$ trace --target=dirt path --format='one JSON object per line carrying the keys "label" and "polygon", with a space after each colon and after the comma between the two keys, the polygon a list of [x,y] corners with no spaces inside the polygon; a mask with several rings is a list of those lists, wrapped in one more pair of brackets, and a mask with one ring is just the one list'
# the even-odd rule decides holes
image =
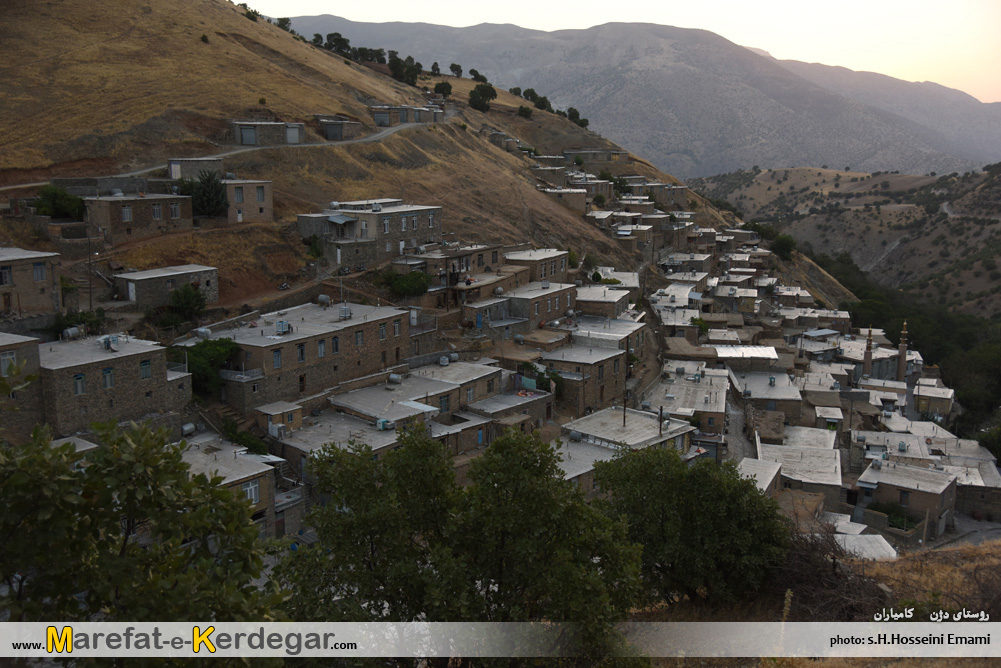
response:
{"label": "dirt path", "polygon": [[[340,146],[379,141],[391,135],[406,129],[426,125],[407,123],[385,128],[373,134],[356,139],[288,145],[264,146],[255,146],[230,150],[206,156],[200,156],[207,159],[220,158],[261,150],[310,148]],[[166,169],[168,164],[158,164],[133,171],[98,178],[125,178],[137,176],[159,169]],[[47,185],[50,181],[39,181],[28,183],[0,186],[0,192],[14,190],[37,187]]]}

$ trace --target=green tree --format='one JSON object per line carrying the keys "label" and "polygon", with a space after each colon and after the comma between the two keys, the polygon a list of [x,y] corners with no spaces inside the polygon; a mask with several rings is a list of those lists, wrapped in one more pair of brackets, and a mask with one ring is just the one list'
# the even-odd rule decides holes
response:
{"label": "green tree", "polygon": [[431,70],[432,75],[437,76],[441,75],[440,74],[440,67],[437,61],[436,61],[432,63]]}
{"label": "green tree", "polygon": [[528,88],[522,93],[522,97],[527,100],[534,103],[539,97],[536,92],[533,88]]}
{"label": "green tree", "polygon": [[311,41],[312,44],[319,47],[323,47],[323,42],[324,42],[322,34],[318,33],[314,33],[313,37]]}
{"label": "green tree", "polygon": [[327,35],[324,47],[339,54],[348,54],[350,51],[350,41],[342,36],[338,31]]}
{"label": "green tree", "polygon": [[523,105],[518,107],[517,115],[524,118],[530,118],[533,112],[533,110],[529,107]]}
{"label": "green tree", "polygon": [[292,32],[291,25],[291,19],[287,17],[277,18],[276,23],[277,27],[288,32]]}
{"label": "green tree", "polygon": [[443,446],[418,429],[403,433],[400,447],[376,461],[366,445],[347,452],[328,445],[311,464],[318,491],[329,496],[328,505],[314,510],[310,518],[319,539],[313,546],[288,553],[274,569],[277,580],[292,591],[287,607],[294,619],[332,621],[522,621],[541,620],[578,622],[580,640],[593,655],[604,656],[615,638],[612,624],[626,617],[638,585],[639,547],[626,540],[626,527],[588,505],[577,490],[563,480],[555,451],[535,436],[508,431],[469,467],[470,486],[464,490],[456,484],[453,466]]}
{"label": "green tree", "polygon": [[195,393],[203,397],[214,396],[222,385],[222,381],[219,372],[229,360],[234,358],[241,348],[232,339],[221,338],[203,340],[188,348],[171,348],[171,355],[175,362],[187,361],[187,367],[192,376],[192,388]]}
{"label": "green tree", "polygon": [[792,253],[796,247],[796,241],[792,236],[785,234],[777,236],[771,245],[771,249],[777,256],[783,260],[788,261],[792,259]]}
{"label": "green tree", "polygon": [[566,112],[568,119],[572,122],[577,123],[580,119],[580,114],[578,110],[573,107],[569,107]]}
{"label": "green tree", "polygon": [[453,76],[461,79],[463,70],[459,64],[453,63],[448,66]]}
{"label": "green tree", "polygon": [[538,96],[534,101],[534,106],[539,109],[544,110],[553,111],[549,101],[547,97],[543,96]]}
{"label": "green tree", "polygon": [[0,613],[13,621],[179,621],[197,619],[209,621],[272,620],[280,599],[254,585],[263,567],[262,553],[248,503],[220,484],[221,479],[191,474],[182,457],[184,444],[170,444],[167,432],[142,425],[123,430],[107,424],[98,428],[98,440],[103,444],[84,455],[77,454],[72,443],[53,448],[47,431],[39,427],[28,444],[0,449],[0,491],[6,507],[0,518],[0,579],[6,586],[0,596]]}
{"label": "green tree", "polygon": [[[196,180],[183,179],[179,181],[179,190],[181,194],[191,196],[193,212],[197,215],[214,216],[221,216],[227,213],[228,205],[225,186],[221,181],[218,172],[211,170],[201,170]],[[262,106],[264,101],[262,97]]]}
{"label": "green tree", "polygon": [[599,207],[603,207],[606,203],[606,199],[603,194],[598,194],[593,197],[593,203]]}
{"label": "green tree", "polygon": [[489,111],[490,107],[489,102],[497,97],[496,90],[488,83],[479,83],[469,94],[469,106],[483,112]]}
{"label": "green tree", "polygon": [[85,206],[82,199],[71,194],[64,189],[50,185],[45,185],[39,191],[36,202],[36,212],[40,215],[49,216],[56,219],[67,218],[74,220],[83,220]]}
{"label": "green tree", "polygon": [[470,69],[469,72],[470,78],[474,81],[480,83],[488,83],[487,77],[483,75],[475,69]]}
{"label": "green tree", "polygon": [[719,601],[728,601],[758,590],[784,557],[788,531],[773,500],[761,494],[753,480],[742,478],[732,463],[721,465],[703,460],[690,467],[683,462],[675,450],[662,448],[648,448],[624,453],[613,461],[596,464],[596,481],[610,496],[604,507],[609,516],[627,518],[630,540],[643,544],[642,569],[644,593],[648,601],[674,601],[683,596]]}
{"label": "green tree", "polygon": [[435,84],[434,93],[440,95],[445,98],[447,98],[451,95],[452,91],[452,85],[446,81],[442,81]]}
{"label": "green tree", "polygon": [[202,314],[206,307],[206,298],[200,291],[189,283],[185,283],[171,293],[170,300],[170,306],[177,313],[186,319],[193,321],[198,319]]}
{"label": "green tree", "polygon": [[511,87],[508,92],[516,96],[521,96],[522,90],[520,87]]}

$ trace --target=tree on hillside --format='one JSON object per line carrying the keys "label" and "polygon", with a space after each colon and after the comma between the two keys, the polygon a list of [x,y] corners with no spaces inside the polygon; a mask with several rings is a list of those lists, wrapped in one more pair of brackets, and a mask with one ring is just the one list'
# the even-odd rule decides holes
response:
{"label": "tree on hillside", "polygon": [[183,349],[171,348],[171,357],[178,362],[186,361],[188,370],[192,375],[192,389],[199,396],[206,398],[215,396],[222,385],[222,381],[219,372],[229,360],[234,358],[239,350],[239,346],[231,339],[222,338],[201,340],[193,346]]}
{"label": "tree on hillside", "polygon": [[753,480],[742,478],[732,463],[721,465],[703,460],[689,467],[673,449],[647,448],[627,453],[611,461],[596,464],[595,481],[610,495],[604,506],[611,517],[626,517],[630,540],[643,544],[642,569],[644,592],[649,601],[673,601],[684,595],[716,601],[729,601],[758,589],[783,559],[788,530],[773,500],[761,494]]}
{"label": "tree on hillside", "polygon": [[533,110],[529,107],[522,105],[518,109],[517,113],[519,117],[529,118],[532,116]]}
{"label": "tree on hillside", "polygon": [[276,24],[279,28],[288,32],[292,32],[291,25],[291,19],[287,17],[284,17],[276,19]]}
{"label": "tree on hillside", "polygon": [[469,468],[470,487],[458,487],[446,448],[418,429],[403,433],[401,447],[376,460],[366,445],[349,452],[328,445],[311,463],[317,490],[330,497],[326,506],[314,509],[309,521],[316,528],[318,543],[287,554],[275,568],[277,581],[292,591],[287,607],[293,619],[321,621],[573,621],[579,624],[580,639],[593,654],[603,655],[614,637],[612,628],[630,609],[638,580],[639,548],[625,540],[625,526],[590,507],[573,487],[563,480],[555,451],[537,437],[511,431],[496,440]]}
{"label": "tree on hillside", "polygon": [[456,77],[461,78],[463,70],[459,64],[453,63],[449,66],[449,68],[452,74]]}
{"label": "tree on hillside", "polygon": [[341,55],[348,55],[350,52],[350,43],[349,39],[345,38],[338,32],[327,34],[325,48]]}
{"label": "tree on hillside", "polygon": [[512,94],[513,95],[520,97],[523,90],[519,87],[511,87],[508,92]]}
{"label": "tree on hillside", "polygon": [[777,236],[771,245],[771,249],[777,256],[783,260],[788,261],[792,259],[792,253],[796,247],[796,241],[792,236],[785,234]]}
{"label": "tree on hillside", "polygon": [[497,97],[496,91],[493,86],[487,83],[479,83],[474,89],[470,91],[469,98],[469,105],[474,109],[485,112],[490,108],[489,102]]}
{"label": "tree on hillside", "polygon": [[311,41],[312,44],[319,47],[323,47],[323,36],[319,33],[314,33],[313,37]]}
{"label": "tree on hillside", "polygon": [[198,319],[204,311],[207,304],[205,295],[199,290],[189,283],[185,283],[173,291],[170,296],[170,305],[173,310],[187,320],[193,321]]}
{"label": "tree on hillside", "polygon": [[452,91],[452,87],[450,83],[446,81],[442,81],[437,83],[434,88],[434,93],[440,95],[445,98],[447,98],[451,95]]}
{"label": "tree on hillside", "polygon": [[64,189],[51,185],[47,185],[40,188],[36,201],[36,211],[39,215],[43,215],[58,219],[65,218],[76,220],[83,220],[85,207],[82,198],[72,195]]}
{"label": "tree on hillside", "polygon": [[469,72],[470,78],[474,81],[480,83],[488,83],[487,77],[478,72],[476,69],[470,69]]}
{"label": "tree on hillside", "polygon": [[0,494],[6,510],[0,517],[0,579],[5,586],[0,594],[0,615],[11,621],[154,621],[271,619],[281,599],[254,584],[263,567],[262,552],[247,501],[219,484],[221,479],[192,474],[182,458],[183,444],[171,444],[167,432],[142,425],[123,430],[106,424],[98,429],[99,447],[80,456],[71,444],[53,448],[48,431],[39,427],[27,445],[0,448]]}
{"label": "tree on hillside", "polygon": [[440,69],[439,65],[437,61],[434,61],[431,67],[431,71],[432,75],[437,76],[441,75],[440,74]]}
{"label": "tree on hillside", "polygon": [[551,105],[547,97],[543,96],[538,96],[534,101],[534,106],[539,109],[543,110],[552,111]]}

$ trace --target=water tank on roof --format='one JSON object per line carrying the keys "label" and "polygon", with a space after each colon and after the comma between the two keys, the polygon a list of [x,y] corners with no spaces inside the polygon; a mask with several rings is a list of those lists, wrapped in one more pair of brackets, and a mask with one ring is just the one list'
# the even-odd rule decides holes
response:
{"label": "water tank on roof", "polygon": [[317,303],[325,307],[331,305],[331,299],[329,295],[324,294],[320,294],[317,298]]}
{"label": "water tank on roof", "polygon": [[346,305],[342,305],[339,310],[339,316],[341,320],[351,319],[352,315],[350,306]]}
{"label": "water tank on roof", "polygon": [[187,423],[181,426],[182,437],[186,437],[190,436],[194,434],[196,430],[194,423]]}
{"label": "water tank on roof", "polygon": [[230,180],[234,180],[237,178],[235,174],[236,173],[227,172],[225,175],[225,179]]}
{"label": "water tank on roof", "polygon": [[328,208],[333,210],[338,209],[342,206],[341,205],[339,201],[332,201],[328,203]]}
{"label": "water tank on roof", "polygon": [[388,383],[395,384],[401,384],[403,379],[402,375],[393,373],[389,375],[387,379]]}
{"label": "water tank on roof", "polygon": [[448,356],[441,356],[439,360],[439,365],[442,366],[447,366],[449,365],[450,361]]}
{"label": "water tank on roof", "polygon": [[577,287],[581,287],[583,286],[583,282],[581,279],[577,279],[574,281],[574,285]]}
{"label": "water tank on roof", "polygon": [[371,210],[374,212],[381,212],[382,208],[381,204],[379,203],[374,203]]}
{"label": "water tank on roof", "polygon": [[276,334],[283,335],[291,331],[291,327],[290,322],[281,320],[276,322]]}
{"label": "water tank on roof", "polygon": [[459,355],[457,352],[453,352],[449,354],[449,358],[451,362],[458,362],[459,360]]}
{"label": "water tank on roof", "polygon": [[566,312],[566,317],[571,318],[575,316],[575,311],[572,309],[568,309]]}
{"label": "water tank on roof", "polygon": [[124,194],[122,190],[117,188],[111,190],[111,195],[115,197],[124,197]]}
{"label": "water tank on roof", "polygon": [[504,290],[504,288],[499,286],[493,290],[494,295],[495,295],[499,296],[503,294]]}
{"label": "water tank on roof", "polygon": [[569,434],[569,440],[575,442],[580,442],[582,439],[582,434],[578,431],[571,431]]}
{"label": "water tank on roof", "polygon": [[524,342],[524,336],[521,334],[515,334],[513,338],[513,339],[516,344],[523,344]]}
{"label": "water tank on roof", "polygon": [[198,338],[207,339],[211,337],[211,330],[205,327],[196,329],[196,335]]}
{"label": "water tank on roof", "polygon": [[549,281],[545,279],[541,280],[541,285],[542,289],[549,289],[550,285]]}
{"label": "water tank on roof", "polygon": [[63,330],[62,337],[67,340],[72,340],[78,338],[81,334],[81,330],[77,327],[70,327]]}

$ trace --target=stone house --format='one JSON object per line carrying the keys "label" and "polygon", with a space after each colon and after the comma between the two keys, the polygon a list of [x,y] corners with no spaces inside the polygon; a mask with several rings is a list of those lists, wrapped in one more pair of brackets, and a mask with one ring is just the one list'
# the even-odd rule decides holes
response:
{"label": "stone house", "polygon": [[96,228],[107,244],[116,245],[129,241],[182,231],[192,230],[193,225],[192,200],[189,196],[139,193],[134,195],[115,195],[84,198],[85,210],[85,220]]}
{"label": "stone house", "polygon": [[545,248],[503,253],[504,261],[508,264],[528,267],[530,269],[529,276],[529,281],[540,281],[547,280],[557,283],[563,283],[566,279],[568,265],[569,251],[550,248]]}
{"label": "stone house", "polygon": [[140,309],[161,307],[170,304],[172,292],[185,284],[191,285],[205,296],[207,304],[215,304],[219,298],[218,272],[215,267],[193,264],[165,267],[145,271],[116,274],[114,278],[119,299],[132,302]]}
{"label": "stone house", "polygon": [[904,508],[915,521],[922,521],[926,516],[930,519],[927,529],[930,537],[940,536],[954,521],[957,486],[956,476],[948,472],[890,461],[874,460],[858,479],[857,486],[861,492],[859,502],[865,507],[872,503],[897,504]]}
{"label": "stone house", "polygon": [[507,293],[510,313],[513,317],[528,320],[527,329],[538,329],[542,323],[557,321],[565,317],[567,311],[574,308],[576,291],[574,285],[545,280],[526,284]]}
{"label": "stone house", "polygon": [[192,180],[197,180],[203,171],[207,171],[215,173],[221,177],[224,175],[222,158],[176,158],[168,160],[168,178],[175,180],[185,179]]}
{"label": "stone house", "polygon": [[[0,427],[0,438],[19,443],[28,440],[35,425],[43,422],[41,383],[36,380],[9,396],[0,399],[0,410],[3,416],[3,423]],[[38,375],[40,370],[39,359],[39,341],[35,338],[0,332],[0,376],[15,384],[18,378]],[[19,376],[14,376],[14,367],[20,368]]]}
{"label": "stone house", "polygon": [[576,309],[581,311],[585,315],[608,318],[617,318],[628,309],[630,296],[629,291],[612,289],[606,286],[596,286],[577,287],[576,304]]}
{"label": "stone house", "polygon": [[298,230],[303,239],[316,235],[324,241],[325,256],[335,267],[373,264],[405,255],[407,248],[417,252],[421,247],[442,241],[443,207],[405,204],[400,199],[382,199],[345,202],[331,202],[329,208],[321,213],[301,214],[297,217]]}
{"label": "stone house", "polygon": [[273,222],[274,218],[272,182],[263,180],[225,179],[221,181],[225,187],[228,204],[227,219],[230,224],[243,223],[254,223]]}
{"label": "stone house", "polygon": [[363,129],[362,123],[356,121],[352,121],[344,117],[334,116],[316,115],[315,117],[320,127],[320,133],[327,141],[338,141],[360,137]]}
{"label": "stone house", "polygon": [[539,188],[540,192],[573,211],[582,214],[587,213],[588,207],[588,195],[587,190],[580,188]]}
{"label": "stone house", "polygon": [[65,436],[87,430],[93,422],[112,420],[121,421],[151,419],[170,428],[178,436],[184,407],[191,401],[191,374],[169,368],[165,348],[156,343],[119,334],[39,344],[39,380],[42,391],[42,413],[56,436]]}
{"label": "stone house", "polygon": [[578,416],[585,415],[588,410],[597,411],[621,402],[626,386],[627,359],[625,351],[614,348],[588,347],[580,345],[570,345],[548,352],[541,352],[541,362],[547,369],[557,372],[563,379],[563,395],[558,404]]}
{"label": "stone house", "polygon": [[[282,311],[265,314],[248,325],[225,328],[211,326],[204,332],[210,338],[230,338],[241,349],[221,372],[224,382],[221,399],[246,416],[257,407],[279,401],[301,402],[315,396],[320,403],[325,392],[349,380],[377,373],[401,363],[409,354],[411,321],[408,311],[395,308],[346,303],[338,305],[305,304]],[[195,345],[201,339],[196,337],[183,342],[183,346]]]}
{"label": "stone house", "polygon": [[58,271],[59,253],[43,252],[7,247],[0,247],[0,312],[7,312],[21,316],[60,312],[62,308],[61,293]]}
{"label": "stone house", "polygon": [[955,390],[942,386],[939,380],[939,384],[935,385],[920,382],[915,385],[913,393],[915,404],[915,409],[920,413],[931,416],[947,416],[951,413],[955,397]]}
{"label": "stone house", "polygon": [[243,145],[266,146],[289,145],[303,144],[306,138],[305,125],[301,123],[271,122],[264,121],[231,121],[231,125],[234,142]]}

